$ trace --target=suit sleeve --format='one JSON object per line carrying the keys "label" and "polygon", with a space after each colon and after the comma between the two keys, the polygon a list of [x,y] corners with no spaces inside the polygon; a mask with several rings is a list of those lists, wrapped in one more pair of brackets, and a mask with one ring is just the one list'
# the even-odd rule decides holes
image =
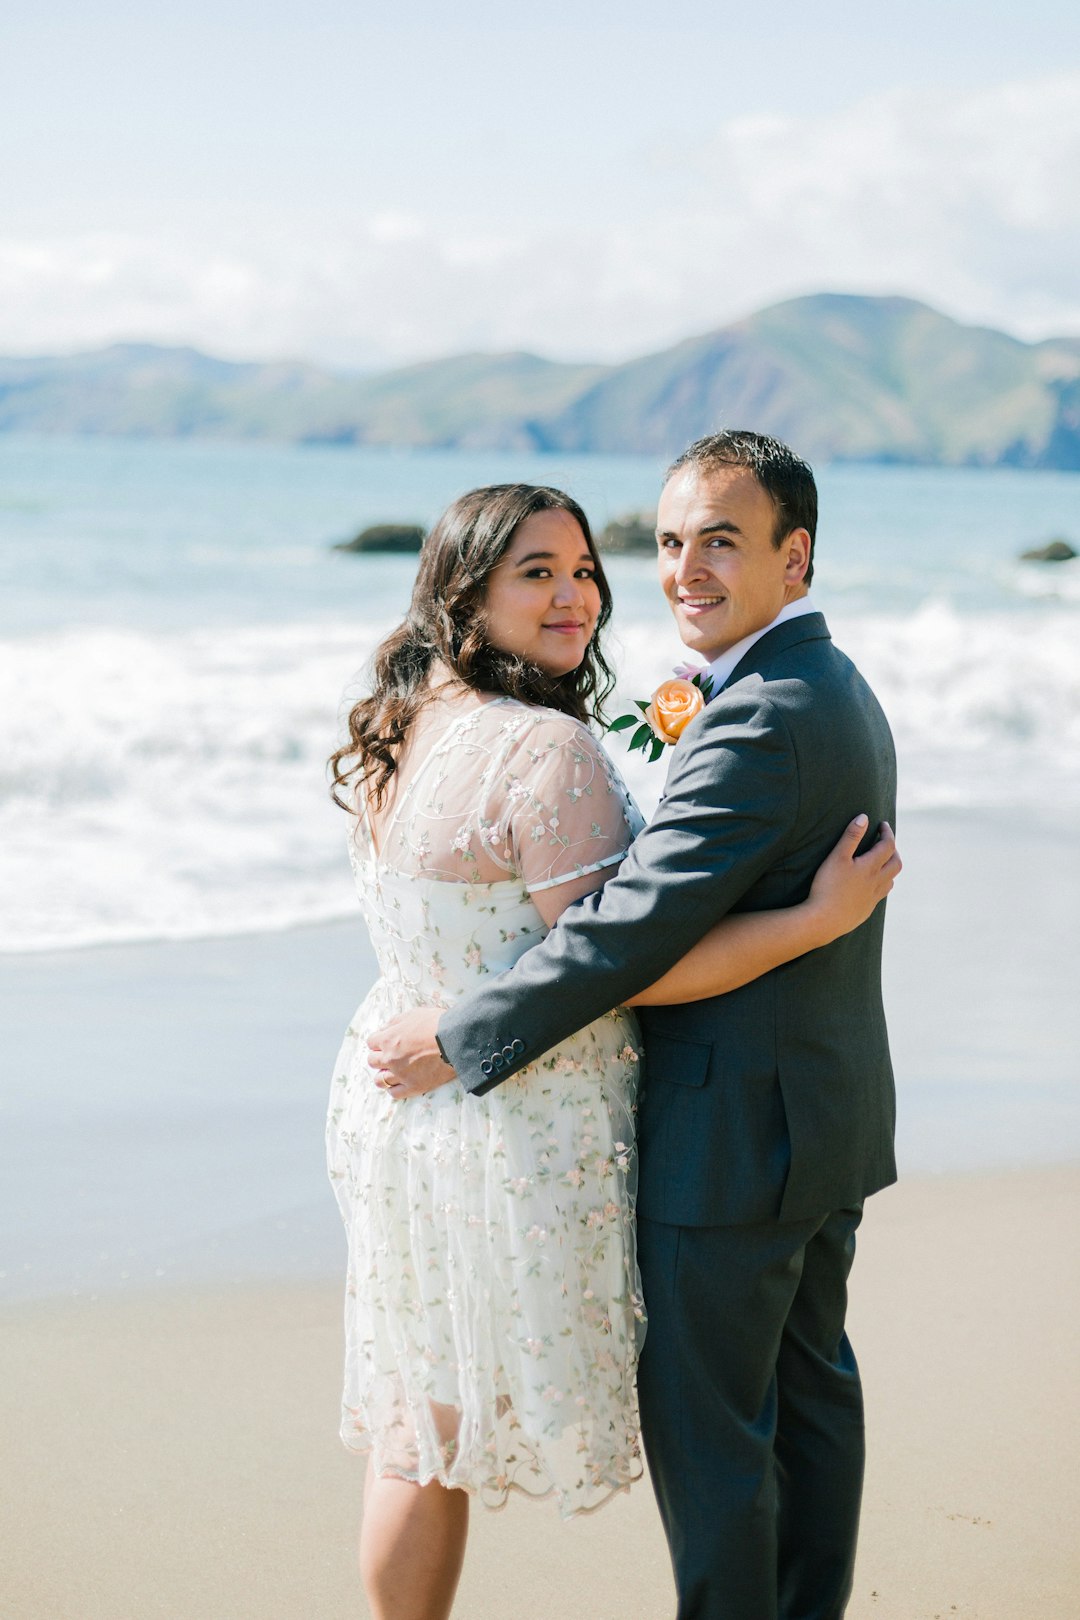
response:
{"label": "suit sleeve", "polygon": [[468,1091],[481,1094],[661,976],[724,915],[782,853],[798,812],[798,776],[795,754],[785,721],[766,697],[741,690],[717,698],[691,726],[677,747],[665,795],[653,821],[637,838],[619,872],[601,889],[568,907],[544,941],[524,954],[514,967],[447,1011],[438,1024],[441,1047]]}

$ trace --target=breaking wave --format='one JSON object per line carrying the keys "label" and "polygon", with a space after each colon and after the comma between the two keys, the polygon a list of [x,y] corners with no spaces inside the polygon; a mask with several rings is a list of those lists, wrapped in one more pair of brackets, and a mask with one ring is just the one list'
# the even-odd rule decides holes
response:
{"label": "breaking wave", "polygon": [[[388,623],[370,624],[358,640],[355,624],[315,622],[154,634],[128,629],[69,628],[0,643],[0,891],[4,896],[0,950],[31,950],[281,928],[351,914],[354,904],[343,848],[344,819],[325,792],[324,762],[338,735],[342,691],[359,689],[357,675]],[[830,614],[832,633],[876,689],[897,734],[904,811],[1080,805],[1080,664],[1077,616],[1066,602],[973,617],[933,600],[908,614]],[[639,615],[621,620],[614,650],[629,695],[642,695],[669,670],[679,651],[667,622]],[[630,760],[617,737],[611,748],[647,811],[655,800],[664,768]]]}

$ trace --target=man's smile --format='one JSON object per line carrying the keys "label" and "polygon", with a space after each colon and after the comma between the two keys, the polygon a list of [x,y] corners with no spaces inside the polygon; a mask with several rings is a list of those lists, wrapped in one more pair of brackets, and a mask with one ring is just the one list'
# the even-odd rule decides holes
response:
{"label": "man's smile", "polygon": [[737,463],[701,470],[686,466],[671,475],[661,494],[657,514],[658,570],[661,587],[675,616],[680,636],[686,646],[710,661],[745,638],[771,624],[788,601],[806,593],[801,579],[807,565],[808,532],[797,528],[777,539],[777,507],[750,468]]}

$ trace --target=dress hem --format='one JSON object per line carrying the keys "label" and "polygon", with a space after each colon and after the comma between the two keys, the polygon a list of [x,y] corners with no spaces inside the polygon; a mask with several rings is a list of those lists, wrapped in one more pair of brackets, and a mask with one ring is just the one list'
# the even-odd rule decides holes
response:
{"label": "dress hem", "polygon": [[[538,1504],[564,1496],[555,1484],[542,1491],[533,1491],[515,1481],[509,1481],[505,1487],[498,1488],[501,1494],[494,1500],[488,1496],[489,1487],[453,1480],[447,1477],[444,1470],[434,1470],[425,1475],[388,1466],[380,1467],[374,1464],[374,1445],[369,1436],[364,1444],[351,1444],[342,1437],[342,1445],[350,1455],[369,1458],[378,1478],[388,1477],[423,1486],[436,1482],[447,1489],[461,1489],[488,1512],[500,1512],[506,1508],[512,1494]],[[639,1460],[635,1472],[627,1479],[614,1483],[604,1481],[599,1488],[606,1488],[605,1493],[599,1500],[588,1505],[559,1510],[563,1520],[593,1514],[605,1507],[617,1496],[628,1494],[631,1487],[644,1479],[644,1466]]]}

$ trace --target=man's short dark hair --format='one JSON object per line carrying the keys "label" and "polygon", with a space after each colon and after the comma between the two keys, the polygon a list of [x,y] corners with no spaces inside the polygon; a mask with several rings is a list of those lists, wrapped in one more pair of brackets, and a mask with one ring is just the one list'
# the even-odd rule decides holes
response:
{"label": "man's short dark hair", "polygon": [[772,501],[776,512],[772,543],[778,550],[787,535],[795,528],[805,529],[811,538],[810,557],[804,580],[809,587],[813,573],[813,557],[817,518],[817,492],[812,468],[785,444],[769,436],[748,430],[725,430],[695,441],[667,469],[665,483],[676,473],[688,467],[705,474],[720,467],[744,467],[750,470]]}

